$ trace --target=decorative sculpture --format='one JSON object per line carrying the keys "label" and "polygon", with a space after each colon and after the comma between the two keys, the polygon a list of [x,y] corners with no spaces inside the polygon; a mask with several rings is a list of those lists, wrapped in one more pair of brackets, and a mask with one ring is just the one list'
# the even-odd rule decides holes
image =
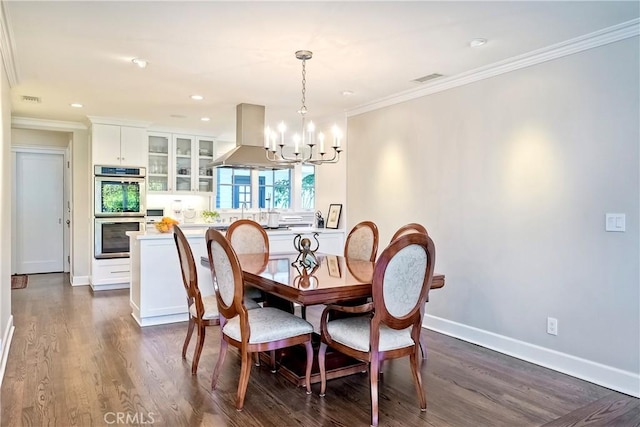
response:
{"label": "decorative sculpture", "polygon": [[293,240],[294,247],[299,253],[296,259],[291,265],[297,268],[299,266],[305,269],[311,269],[319,264],[315,254],[319,247],[318,233],[313,233],[313,237],[316,242],[315,248],[311,250],[311,240],[308,238],[302,238],[302,234],[296,234]]}

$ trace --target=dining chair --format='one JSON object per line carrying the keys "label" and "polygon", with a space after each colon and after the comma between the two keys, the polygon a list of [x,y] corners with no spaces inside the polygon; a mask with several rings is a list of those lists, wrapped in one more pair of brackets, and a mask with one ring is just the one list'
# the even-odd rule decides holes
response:
{"label": "dining chair", "polygon": [[205,338],[205,328],[208,326],[219,325],[219,313],[214,295],[202,297],[201,293],[198,286],[198,280],[195,262],[191,248],[184,234],[178,225],[173,225],[173,232],[178,254],[180,264],[183,283],[187,296],[188,316],[189,316],[187,334],[183,345],[182,354],[182,358],[186,360],[186,352],[194,330],[197,324],[198,337],[192,363],[191,374],[196,375],[200,356],[202,351]]}
{"label": "dining chair", "polygon": [[416,223],[409,223],[402,226],[396,231],[391,239],[391,242],[395,240],[399,237],[407,234],[415,232],[424,234],[428,235],[426,228],[420,224]]}
{"label": "dining chair", "polygon": [[[426,228],[420,224],[416,223],[408,223],[397,230],[392,237],[391,242],[404,235],[411,233],[420,233],[428,235]],[[420,343],[420,347],[421,353],[423,360],[427,358],[427,348],[426,343],[421,337]]]}
{"label": "dining chair", "polygon": [[[262,253],[269,254],[269,243],[268,236],[260,224],[255,221],[247,219],[242,219],[232,222],[226,233],[226,238],[230,241],[232,246],[237,254]],[[264,301],[264,295],[259,289],[245,284],[245,298],[249,298],[259,302]]]}
{"label": "dining chair", "polygon": [[229,344],[238,349],[241,354],[241,370],[236,399],[236,410],[242,410],[251,369],[250,354],[260,352],[271,351],[304,343],[306,349],[306,366],[305,377],[307,394],[311,393],[310,380],[313,358],[312,339],[313,327],[309,322],[288,312],[272,307],[250,310],[246,308],[243,298],[244,290],[243,273],[235,251],[227,239],[217,230],[209,229],[205,235],[209,260],[217,304],[220,313],[221,339],[219,354],[212,378],[212,389],[216,389],[217,383]]}
{"label": "dining chair", "polygon": [[367,260],[373,262],[376,258],[378,246],[379,233],[376,224],[370,221],[364,221],[355,225],[348,234],[345,244],[344,251],[344,257],[349,258],[363,260]]}
{"label": "dining chair", "polygon": [[[326,386],[325,354],[328,346],[340,352],[369,364],[371,403],[371,426],[378,426],[378,386],[380,363],[385,360],[408,356],[421,410],[426,411],[426,399],[422,384],[418,360],[419,354],[418,345],[427,296],[432,283],[435,260],[435,250],[433,242],[427,235],[420,233],[412,233],[394,240],[382,253],[375,266],[372,287],[373,302],[357,306],[328,305],[320,317],[321,341],[318,357],[321,380],[320,397],[325,396]],[[335,311],[361,315],[329,320],[329,314]]]}

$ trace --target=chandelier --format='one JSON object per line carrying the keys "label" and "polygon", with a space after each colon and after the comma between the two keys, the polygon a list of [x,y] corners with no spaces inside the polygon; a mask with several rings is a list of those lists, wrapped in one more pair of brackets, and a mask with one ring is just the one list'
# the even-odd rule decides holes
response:
{"label": "chandelier", "polygon": [[312,52],[307,50],[300,50],[295,53],[296,58],[302,61],[302,105],[298,112],[302,120],[301,132],[293,135],[293,156],[286,157],[284,153],[286,125],[283,121],[277,126],[277,131],[267,127],[265,131],[264,146],[267,159],[272,162],[283,165],[303,164],[318,165],[326,163],[338,163],[341,150],[341,144],[342,133],[335,124],[332,129],[333,139],[330,149],[334,151],[329,155],[325,145],[325,137],[323,133],[318,133],[316,145],[315,124],[310,120],[307,124],[306,115],[308,111],[306,105],[306,61],[312,58]]}

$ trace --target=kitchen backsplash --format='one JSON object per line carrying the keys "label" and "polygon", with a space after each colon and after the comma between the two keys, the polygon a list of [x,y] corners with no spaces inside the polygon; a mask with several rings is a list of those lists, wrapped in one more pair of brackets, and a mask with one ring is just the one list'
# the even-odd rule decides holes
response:
{"label": "kitchen backsplash", "polygon": [[[212,197],[203,195],[169,195],[149,194],[147,197],[147,209],[164,209],[164,215],[176,219],[182,223],[201,223],[205,222],[202,218],[201,214],[203,210],[217,210],[220,216],[216,223],[227,224],[242,217],[243,213],[241,209],[212,209]],[[295,212],[294,211],[280,211],[279,219],[281,224],[295,224],[299,223],[313,225],[315,218],[315,213],[311,211]],[[266,209],[246,209],[244,212],[244,218],[255,220],[262,223],[267,223]]]}

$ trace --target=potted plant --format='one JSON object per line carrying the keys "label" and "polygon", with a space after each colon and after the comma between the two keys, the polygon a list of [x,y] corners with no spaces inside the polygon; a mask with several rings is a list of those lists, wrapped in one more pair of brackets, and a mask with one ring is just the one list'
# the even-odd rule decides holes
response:
{"label": "potted plant", "polygon": [[220,217],[219,213],[216,211],[207,210],[203,210],[201,214],[201,215],[203,219],[206,223],[211,223],[215,220]]}

